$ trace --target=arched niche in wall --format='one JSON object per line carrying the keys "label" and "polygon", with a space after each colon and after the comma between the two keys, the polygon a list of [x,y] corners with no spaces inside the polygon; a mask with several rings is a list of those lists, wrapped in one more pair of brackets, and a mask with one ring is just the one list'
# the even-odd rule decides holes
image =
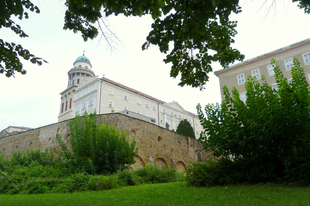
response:
{"label": "arched niche in wall", "polygon": [[182,161],[178,161],[176,164],[176,169],[179,170],[184,170],[182,171],[186,170],[186,166],[185,165]]}
{"label": "arched niche in wall", "polygon": [[197,152],[196,155],[196,159],[200,161],[202,160],[202,156],[201,152]]}
{"label": "arched niche in wall", "polygon": [[160,167],[167,166],[168,168],[168,165],[166,161],[162,158],[158,158],[155,160],[155,164]]}
{"label": "arched niche in wall", "polygon": [[145,164],[143,160],[140,156],[136,155],[134,157],[135,162],[136,160],[135,164],[131,165],[133,169],[137,169],[142,168],[146,165]]}

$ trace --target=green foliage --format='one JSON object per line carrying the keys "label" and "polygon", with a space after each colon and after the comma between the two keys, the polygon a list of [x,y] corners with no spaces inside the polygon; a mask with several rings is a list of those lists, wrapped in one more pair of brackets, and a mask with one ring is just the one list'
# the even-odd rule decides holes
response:
{"label": "green foliage", "polygon": [[178,173],[176,169],[172,168],[173,169],[169,169],[166,167],[159,167],[155,165],[150,164],[143,168],[138,169],[132,172],[141,178],[140,182],[141,181],[143,183],[163,183],[170,182],[183,181],[183,173]]}
{"label": "green foliage", "polygon": [[261,85],[255,78],[248,77],[248,81],[245,84],[247,95],[246,103],[240,100],[239,93],[236,88],[232,88],[232,97],[226,86],[222,87],[225,98],[221,105],[212,105],[210,104],[205,107],[206,118],[200,105],[197,106],[199,117],[206,132],[199,138],[205,143],[205,149],[214,151],[214,156],[231,156],[236,160],[246,160],[251,163],[248,167],[257,168],[262,168],[262,173],[267,179],[284,178],[293,178],[310,180],[306,168],[309,168],[310,148],[310,140],[309,136],[310,132],[310,95],[309,86],[306,80],[304,71],[295,57],[294,62],[294,66],[291,70],[293,80],[290,84],[282,73],[279,67],[275,63],[275,59],[271,62],[275,67],[275,78],[279,89],[274,91],[263,76]]}
{"label": "green foliage", "polygon": [[[64,4],[67,8],[65,15],[64,29],[72,30],[74,33],[81,32],[84,40],[92,39],[98,36],[99,30],[105,35],[99,22],[103,16],[116,15],[122,14],[126,16],[136,16],[151,15],[154,21],[151,25],[152,29],[146,38],[146,42],[142,45],[142,49],[146,50],[151,44],[158,45],[161,52],[166,54],[165,63],[172,63],[172,67],[170,73],[170,77],[177,77],[180,73],[181,77],[180,86],[189,85],[193,87],[200,87],[202,90],[209,78],[208,73],[213,71],[211,64],[216,61],[225,68],[236,60],[242,61],[245,56],[231,46],[237,33],[236,28],[238,22],[229,20],[229,16],[234,13],[237,14],[241,12],[241,8],[239,4],[239,0],[197,0],[193,1],[175,0],[146,0],[124,1],[98,0],[66,0]],[[26,72],[23,68],[19,58],[20,57],[39,65],[43,64],[41,58],[36,57],[20,45],[5,42],[0,38],[0,63],[4,62],[6,66],[0,65],[0,74],[5,72],[8,77],[14,74],[15,71],[25,74]],[[0,5],[5,5],[0,8],[0,28],[3,26],[9,28],[21,37],[28,37],[19,25],[15,24],[11,19],[11,15],[16,15],[19,19],[28,18],[28,13],[23,11],[27,9],[31,11],[40,12],[37,6],[33,5],[30,0],[18,0],[12,1],[4,0],[0,0]],[[291,0],[294,2],[299,1],[299,8],[304,9],[305,13],[309,13],[309,0]]]}
{"label": "green foliage", "polygon": [[[86,0],[67,0],[65,4],[69,7],[66,12],[64,29],[69,29],[75,32],[80,31],[84,40],[95,38],[99,33],[96,25],[101,17],[104,16],[123,14],[126,16],[140,16],[150,14],[154,20],[152,25],[152,29],[146,38],[146,42],[142,46],[143,50],[147,49],[150,44],[158,45],[161,52],[167,54],[164,63],[172,63],[170,76],[175,77],[181,74],[180,86],[189,85],[202,88],[204,84],[208,81],[208,77],[207,73],[212,72],[211,62],[219,62],[224,68],[236,60],[241,60],[245,57],[239,51],[231,47],[231,43],[234,43],[233,37],[238,33],[235,29],[237,23],[229,20],[230,13],[238,13],[242,10],[238,4],[238,0],[216,1],[211,1],[199,0],[193,1],[169,0],[155,0],[151,1],[145,0],[127,1],[117,2],[106,0],[96,0],[90,2]],[[99,12],[103,9],[103,13]],[[215,55],[211,55],[214,51]]]}
{"label": "green foliage", "polygon": [[103,125],[97,125],[96,112],[89,114],[88,116],[86,112],[83,117],[78,116],[74,119],[70,121],[71,135],[71,142],[73,153],[73,155],[71,155],[58,134],[57,137],[64,152],[64,157],[69,160],[80,168],[80,171],[84,171],[94,175],[96,173],[101,174],[111,174],[121,170],[127,169],[130,165],[135,163],[134,158],[138,151],[138,147],[136,147],[136,141],[135,137],[131,142],[128,137],[125,130],[117,131],[114,126],[109,126],[107,122]]}
{"label": "green foliage", "polygon": [[190,137],[195,138],[195,135],[194,130],[190,123],[190,122],[185,119],[181,120],[176,130],[177,133],[183,135]]}
{"label": "green foliage", "polygon": [[[232,161],[225,158],[220,158],[222,159],[216,160],[209,159],[202,162],[191,162],[186,172],[186,180],[189,186],[214,186],[234,184],[249,183],[253,184],[258,183],[268,182],[278,180],[274,174],[265,174],[262,167],[259,166],[261,165],[257,162],[250,161],[246,159],[240,159]],[[273,172],[272,168],[270,171]],[[272,165],[269,166],[273,167]]]}
{"label": "green foliage", "polygon": [[[5,73],[6,77],[14,76],[15,72],[19,72],[22,74],[26,74],[26,70],[24,70],[19,58],[21,57],[26,60],[30,60],[34,64],[41,65],[43,60],[45,63],[46,61],[32,54],[26,49],[25,49],[19,44],[11,43],[7,42],[0,38],[0,73]],[[21,21],[23,18],[28,19],[28,14],[27,10],[33,12],[40,13],[39,8],[33,4],[30,0],[0,0],[0,29],[2,27],[11,29],[14,33],[18,35],[22,38],[28,37],[28,35],[22,30],[20,25],[16,24],[12,19],[12,16],[17,16]],[[4,62],[4,64],[1,63]]]}
{"label": "green foliage", "polygon": [[54,162],[59,161],[58,154],[56,150],[57,149],[51,150],[42,151],[39,149],[37,150],[30,150],[32,151],[27,150],[26,153],[22,153],[21,151],[14,152],[14,153],[10,160],[10,163],[14,165],[28,166],[33,165],[44,165],[42,166],[48,165],[52,165]]}
{"label": "green foliage", "polygon": [[72,169],[68,163],[60,158],[60,156],[50,161],[51,158],[44,159],[53,156],[54,158],[54,153],[52,150],[48,150],[44,153],[36,151],[28,151],[24,153],[19,152],[15,152],[12,158],[8,160],[4,156],[0,161],[3,167],[0,170],[0,194],[31,194],[54,193],[63,193],[96,190],[106,190],[131,185],[137,185],[147,183],[159,183],[179,181],[183,181],[183,173],[178,173],[175,169],[159,168],[154,165],[148,166],[145,168],[137,170],[125,170],[113,175],[106,176],[89,174]]}

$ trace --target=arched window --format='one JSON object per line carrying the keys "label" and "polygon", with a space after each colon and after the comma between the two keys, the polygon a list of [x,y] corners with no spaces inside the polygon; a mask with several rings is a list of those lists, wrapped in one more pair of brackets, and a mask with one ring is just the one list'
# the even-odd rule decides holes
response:
{"label": "arched window", "polygon": [[198,152],[196,155],[196,159],[200,161],[201,159],[202,161],[202,156],[201,152]]}

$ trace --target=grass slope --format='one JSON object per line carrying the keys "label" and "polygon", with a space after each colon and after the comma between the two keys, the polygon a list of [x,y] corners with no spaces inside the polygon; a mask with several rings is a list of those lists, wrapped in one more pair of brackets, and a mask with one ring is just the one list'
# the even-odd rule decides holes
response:
{"label": "grass slope", "polygon": [[106,191],[89,192],[66,194],[50,194],[28,195],[0,195],[0,206],[31,205],[42,205],[46,206],[55,205],[73,206],[86,205],[153,205],[220,205],[239,205],[310,205],[310,187],[288,187],[263,185],[245,186],[215,187],[205,188],[187,187],[185,182],[152,184],[120,188]]}

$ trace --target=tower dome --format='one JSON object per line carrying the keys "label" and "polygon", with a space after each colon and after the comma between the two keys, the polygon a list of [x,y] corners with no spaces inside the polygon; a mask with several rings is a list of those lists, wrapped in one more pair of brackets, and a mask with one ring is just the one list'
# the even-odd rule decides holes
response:
{"label": "tower dome", "polygon": [[78,57],[73,64],[75,68],[76,67],[83,67],[91,69],[92,67],[92,66],[88,57],[86,57],[83,53],[83,55]]}
{"label": "tower dome", "polygon": [[86,57],[83,53],[83,55],[78,57],[73,64],[74,67],[68,71],[68,87],[73,84],[77,85],[81,83],[88,77],[95,77],[95,73],[91,70],[92,66],[88,57]]}

